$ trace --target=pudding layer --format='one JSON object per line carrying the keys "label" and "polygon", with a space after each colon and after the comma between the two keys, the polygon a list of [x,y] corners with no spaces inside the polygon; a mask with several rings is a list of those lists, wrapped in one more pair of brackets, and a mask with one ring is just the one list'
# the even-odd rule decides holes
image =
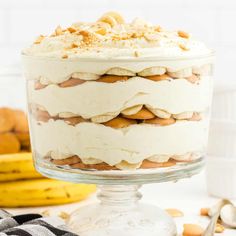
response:
{"label": "pudding layer", "polygon": [[30,89],[29,93],[30,101],[31,103],[36,104],[45,109],[51,116],[55,116],[61,113],[72,113],[86,119],[101,115],[114,113],[115,116],[125,109],[138,105],[146,105],[152,108],[162,109],[172,114],[177,114],[188,111],[200,112],[206,110],[210,104],[211,96],[211,81],[210,77],[206,76],[196,84],[193,84],[184,79],[168,80],[156,82],[139,77],[134,77],[125,82],[107,83],[89,81],[73,87],[63,88],[56,85],[48,85],[46,88],[38,90]]}
{"label": "pudding layer", "polygon": [[[126,128],[118,129],[111,128],[100,124],[88,123],[84,122],[74,126],[69,125],[63,121],[59,120],[56,121],[50,120],[46,123],[42,123],[32,119],[31,124],[33,131],[33,137],[36,141],[33,149],[42,157],[51,156],[55,159],[64,159],[74,155],[79,156],[82,161],[91,158],[97,159],[112,166],[124,161],[131,163],[138,163],[146,159],[160,155],[168,155],[172,156],[185,154],[189,152],[202,151],[205,147],[207,136],[207,122],[202,120],[198,122],[186,121],[179,121],[172,125],[166,126],[161,126],[145,124],[132,125]],[[46,137],[51,142],[44,142]]]}
{"label": "pudding layer", "polygon": [[120,68],[125,69],[134,73],[139,73],[144,70],[148,68],[156,67],[160,67],[164,68],[168,71],[179,71],[188,68],[192,68],[193,71],[199,71],[199,69],[205,65],[212,63],[213,59],[212,54],[211,56],[196,58],[192,58],[188,59],[184,58],[180,58],[176,59],[171,57],[162,59],[161,57],[153,58],[139,59],[139,58],[128,60],[120,60],[112,59],[101,60],[96,58],[86,59],[71,59],[63,60],[65,59],[44,58],[27,56],[23,56],[23,59],[25,71],[24,72],[26,79],[31,80],[37,80],[43,78],[44,83],[47,84],[53,83],[54,84],[60,83],[67,80],[75,73],[86,74],[86,80],[94,80],[100,75],[106,74],[111,68]]}

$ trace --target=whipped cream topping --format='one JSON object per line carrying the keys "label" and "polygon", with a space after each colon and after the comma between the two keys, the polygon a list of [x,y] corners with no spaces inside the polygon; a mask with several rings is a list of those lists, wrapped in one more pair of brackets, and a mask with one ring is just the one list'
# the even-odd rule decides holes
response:
{"label": "whipped cream topping", "polygon": [[[200,152],[204,150],[206,144],[208,129],[208,122],[205,120],[197,122],[187,121],[181,121],[169,126],[158,126],[145,124],[133,125],[129,127],[120,129],[114,129],[100,124],[88,123],[80,123],[75,126],[71,126],[60,120],[55,121],[51,120],[46,123],[40,123],[32,118],[31,123],[34,133],[37,137],[37,142],[35,142],[34,150],[42,157],[52,154],[50,152],[57,153],[54,159],[64,159],[70,156],[77,155],[83,160],[87,161],[89,157],[101,160],[110,165],[115,165],[124,160],[130,163],[139,163],[145,159],[154,157],[157,155],[183,155],[189,152]],[[46,137],[51,142],[44,142]]]}
{"label": "whipped cream topping", "polygon": [[96,22],[88,23],[78,22],[65,29],[58,27],[52,35],[48,36],[41,36],[28,48],[23,51],[23,54],[40,57],[47,57],[67,59],[70,58],[90,58],[95,56],[98,58],[121,58],[130,57],[134,58],[141,57],[150,57],[187,56],[196,56],[209,54],[210,50],[202,43],[192,38],[188,33],[181,31],[171,31],[164,29],[159,26],[151,24],[139,19],[136,19],[130,23],[125,23],[123,19],[118,13],[112,12],[105,14]]}
{"label": "whipped cream topping", "polygon": [[55,116],[61,113],[68,112],[81,116],[86,119],[92,117],[109,113],[119,114],[124,109],[138,105],[147,105],[152,108],[162,109],[172,114],[177,114],[188,111],[194,111],[199,112],[204,111],[209,107],[211,99],[212,79],[208,76],[202,76],[202,78],[199,82],[199,84],[193,84],[184,79],[168,80],[158,82],[145,79],[141,77],[134,77],[125,82],[108,83],[89,81],[75,87],[61,88],[59,86],[52,84],[43,89],[39,90],[29,89],[29,93],[30,102],[38,105],[48,111],[51,116]]}
{"label": "whipped cream topping", "polygon": [[172,58],[167,59],[155,58],[150,59],[145,58],[125,60],[120,60],[116,58],[113,60],[108,59],[104,60],[100,60],[96,57],[88,59],[72,59],[64,60],[24,56],[23,58],[24,74],[27,80],[40,80],[41,83],[46,84],[57,84],[65,81],[75,75],[79,78],[86,80],[96,80],[99,76],[107,73],[113,68],[118,68],[122,70],[124,69],[129,71],[132,73],[139,73],[144,70],[150,69],[154,67],[162,67],[166,70],[171,72],[184,70],[187,69],[194,71],[205,66],[211,65],[213,62],[213,56],[210,56],[198,58],[193,58],[189,59],[185,58],[180,59]]}

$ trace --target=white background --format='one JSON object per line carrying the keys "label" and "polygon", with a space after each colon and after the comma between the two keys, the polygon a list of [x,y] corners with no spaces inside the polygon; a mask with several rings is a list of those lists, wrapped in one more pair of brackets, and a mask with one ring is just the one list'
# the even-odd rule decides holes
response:
{"label": "white background", "polygon": [[110,10],[115,10],[121,12],[124,17],[129,21],[138,16],[146,19],[165,28],[174,29],[182,29],[192,33],[197,38],[204,41],[210,47],[216,50],[217,54],[215,79],[220,80],[234,80],[233,75],[234,62],[236,61],[236,1],[232,0],[0,0],[0,67],[7,64],[20,64],[20,50],[31,43],[34,38],[40,34],[45,34],[53,31],[58,24],[65,26],[77,21],[95,20],[104,12]]}
{"label": "white background", "polygon": [[[210,47],[216,50],[215,81],[222,82],[230,83],[235,81],[235,75],[234,71],[236,60],[236,0],[0,0],[0,103],[9,104],[17,104],[19,107],[19,101],[24,104],[23,100],[24,94],[21,81],[14,77],[11,82],[1,75],[1,71],[4,66],[9,65],[19,67],[20,63],[20,53],[21,49],[27,46],[40,34],[46,34],[51,32],[59,25],[66,26],[77,21],[95,20],[106,11],[114,10],[119,12],[129,21],[138,16],[160,25],[165,28],[174,29],[181,29],[190,32],[197,38],[203,41]],[[175,207],[184,210],[187,214],[184,222],[201,223],[197,217],[199,208],[212,205],[216,200],[208,197],[205,188],[204,175],[200,178],[197,176],[192,179],[183,181],[180,185],[166,184],[145,186],[144,191],[145,195],[144,200],[162,207]],[[222,235],[234,235],[236,231],[227,231]],[[9,87],[9,83],[15,85]],[[9,96],[9,94],[14,94],[14,96]]]}

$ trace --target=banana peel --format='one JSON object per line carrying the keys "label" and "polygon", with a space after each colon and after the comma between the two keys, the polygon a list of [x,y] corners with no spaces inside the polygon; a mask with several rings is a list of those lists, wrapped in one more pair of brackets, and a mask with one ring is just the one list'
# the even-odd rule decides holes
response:
{"label": "banana peel", "polygon": [[25,153],[8,154],[0,155],[0,207],[25,207],[36,206],[55,205],[69,203],[78,201],[82,200],[86,198],[92,193],[96,190],[95,185],[79,184],[70,183],[61,181],[44,178],[34,169],[32,155],[33,154],[25,152]]}
{"label": "banana peel", "polygon": [[9,182],[0,183],[0,207],[20,207],[39,206],[54,205],[70,203],[82,200],[88,197],[92,193],[96,191],[96,185],[81,184],[77,184],[61,181],[49,179],[39,179],[19,181]]}
{"label": "banana peel", "polygon": [[25,179],[43,178],[35,169],[33,165],[32,154],[28,152],[24,152],[26,153],[22,153],[8,154],[0,155],[0,182],[7,181],[11,181]]}

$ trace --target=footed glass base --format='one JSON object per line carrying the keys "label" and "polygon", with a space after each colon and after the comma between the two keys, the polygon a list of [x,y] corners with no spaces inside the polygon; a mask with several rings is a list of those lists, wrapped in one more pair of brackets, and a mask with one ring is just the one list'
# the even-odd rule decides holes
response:
{"label": "footed glass base", "polygon": [[72,214],[68,223],[70,229],[81,236],[141,236],[145,235],[152,236],[173,236],[177,235],[174,221],[165,211],[151,205],[142,204],[137,201],[141,198],[141,194],[138,192],[139,186],[137,185],[102,185],[104,186],[99,186],[100,190],[98,197],[101,201],[100,203],[86,206],[76,211]]}
{"label": "footed glass base", "polygon": [[100,189],[98,197],[101,201],[100,204],[89,205],[74,212],[70,218],[68,224],[71,230],[81,236],[158,236],[177,236],[176,227],[172,218],[164,211],[154,206],[142,204],[137,201],[142,197],[138,191],[139,185],[149,183],[157,183],[171,181],[176,181],[180,179],[190,177],[200,172],[205,163],[204,157],[195,160],[190,162],[178,162],[175,166],[160,168],[129,170],[115,170],[101,171],[90,169],[86,170],[82,169],[74,169],[68,166],[58,166],[46,161],[43,158],[39,157],[35,159],[35,166],[38,171],[47,177],[55,178],[72,182],[83,183],[89,183],[98,184]]}
{"label": "footed glass base", "polygon": [[183,178],[187,178],[199,173],[202,169],[205,163],[204,157],[195,160],[190,162],[179,162],[174,166],[168,167],[147,169],[127,170],[107,170],[102,171],[90,169],[86,170],[78,169],[74,169],[70,167],[66,166],[58,166],[46,161],[41,157],[34,153],[34,161],[36,170],[42,174],[50,178],[54,178],[59,179],[65,181],[81,183],[88,183],[106,185],[124,185],[135,184],[158,183],[170,181],[176,181]]}

